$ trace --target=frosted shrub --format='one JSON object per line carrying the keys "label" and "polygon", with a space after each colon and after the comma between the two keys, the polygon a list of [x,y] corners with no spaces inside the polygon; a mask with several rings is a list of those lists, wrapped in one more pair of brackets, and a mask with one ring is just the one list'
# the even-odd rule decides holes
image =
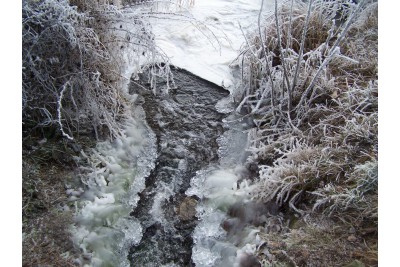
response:
{"label": "frosted shrub", "polygon": [[[161,61],[167,63],[167,59],[157,52],[149,25],[146,21],[146,17],[139,11],[131,10],[127,12],[119,10],[113,5],[100,5],[98,1],[84,0],[47,0],[39,1],[24,0],[22,21],[23,41],[23,122],[25,135],[41,129],[58,128],[65,137],[72,139],[79,132],[94,131],[96,138],[105,137],[115,138],[120,135],[125,120],[130,117],[130,107],[132,100],[125,87],[130,78],[124,76],[127,66],[133,66],[136,72],[140,71],[140,64],[158,65]],[[156,75],[163,75],[169,71],[168,67],[164,67],[165,72]]]}
{"label": "frosted shrub", "polygon": [[[348,217],[357,218],[361,217],[376,222],[377,216],[377,111],[378,93],[377,70],[377,4],[373,1],[360,1],[359,5],[348,1],[316,1],[305,3],[294,1],[276,7],[275,14],[263,19],[260,12],[259,30],[252,35],[246,37],[247,43],[242,52],[239,60],[242,64],[242,82],[234,94],[238,112],[253,119],[255,127],[249,131],[251,159],[259,164],[258,189],[254,191],[254,197],[265,201],[274,200],[280,204],[290,206],[292,210],[302,213],[321,210],[330,215],[348,211]],[[314,203],[307,208],[302,204],[303,210],[298,207],[300,203]]]}

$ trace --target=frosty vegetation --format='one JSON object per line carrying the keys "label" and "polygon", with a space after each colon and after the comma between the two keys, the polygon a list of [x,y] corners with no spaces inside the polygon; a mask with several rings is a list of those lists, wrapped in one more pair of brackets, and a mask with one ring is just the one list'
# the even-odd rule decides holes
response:
{"label": "frosty vegetation", "polygon": [[[125,66],[135,66],[135,72],[141,71],[141,65],[151,64],[150,69],[161,62],[168,63],[167,58],[157,51],[151,29],[143,14],[135,9],[120,11],[115,5],[101,4],[94,0],[45,0],[39,1],[23,0],[23,122],[25,135],[33,132],[56,127],[64,137],[71,139],[85,128],[93,129],[96,138],[114,138],[120,135],[122,127],[127,118],[131,117],[129,104],[133,101],[123,87],[131,77],[123,77]],[[168,64],[152,72],[153,76],[168,74]]]}
{"label": "frosty vegetation", "polygon": [[335,1],[314,0],[307,3],[299,1],[289,1],[280,8],[276,5],[274,14],[267,18],[259,17],[259,30],[246,38],[247,45],[243,49],[238,60],[241,66],[242,82],[234,96],[238,112],[253,119],[255,126],[249,133],[252,155],[249,160],[257,163],[259,167],[259,176],[256,182],[258,188],[252,192],[254,198],[265,202],[273,200],[301,216],[313,215],[320,212],[333,218],[339,218],[351,225],[372,225],[377,230],[378,148],[378,79],[377,72],[378,4],[374,1]]}
{"label": "frosty vegetation", "polygon": [[[76,248],[72,247],[68,226],[73,223],[69,205],[73,204],[71,197],[79,197],[84,190],[82,188],[73,190],[70,183],[79,175],[69,170],[76,165],[73,160],[82,148],[86,149],[99,139],[115,140],[126,140],[127,132],[126,127],[131,124],[135,114],[135,96],[128,95],[127,88],[132,73],[137,74],[145,68],[150,69],[150,78],[152,82],[159,76],[169,76],[168,58],[157,49],[148,19],[150,13],[143,11],[151,7],[149,0],[139,6],[136,0],[128,3],[90,0],[24,0],[22,7],[22,21],[23,91],[22,108],[23,130],[23,237],[23,262],[29,266],[54,264],[58,266],[72,266],[71,259]],[[81,171],[90,179],[90,170],[98,171],[97,166],[98,153],[92,151],[87,158],[86,170]],[[109,172],[111,168],[107,164],[107,168],[99,167],[100,171]],[[118,9],[123,3],[132,5],[124,9]],[[66,199],[65,187],[71,199]]]}
{"label": "frosty vegetation", "polygon": [[[322,214],[330,218],[339,218],[347,224],[377,229],[378,149],[378,79],[377,70],[378,6],[376,1],[314,0],[307,3],[293,0],[276,7],[275,13],[268,17],[259,16],[258,29],[251,35],[246,36],[246,43],[237,59],[241,69],[241,81],[232,96],[237,105],[235,110],[253,122],[254,126],[249,132],[251,157],[247,160],[257,164],[259,172],[250,195],[254,201],[273,202],[302,218],[316,214]],[[24,139],[32,135],[47,136],[53,131],[68,139],[75,139],[85,130],[93,131],[95,139],[130,140],[125,127],[135,115],[132,106],[136,97],[128,94],[126,86],[130,79],[126,66],[132,66],[135,75],[145,67],[150,69],[149,81],[155,94],[160,93],[155,86],[157,77],[170,75],[168,59],[157,47],[147,18],[154,16],[170,18],[173,14],[150,9],[146,11],[138,9],[137,5],[146,6],[150,1],[125,0],[113,3],[93,0],[23,0],[22,21],[23,47],[23,90],[22,113]],[[116,187],[120,192],[116,202],[125,204],[129,180],[125,171],[112,171],[127,163],[107,156],[112,146],[99,153],[86,156],[88,164],[86,185],[92,184],[98,192],[85,205],[87,211],[100,195],[107,194],[100,185],[115,180]],[[24,201],[23,214],[42,183],[34,167],[24,162]],[[81,212],[81,233],[94,233],[105,221],[97,221],[95,227],[85,217],[88,213]],[[97,256],[96,248],[103,250],[101,239],[94,238],[83,244],[83,248]],[[169,4],[182,8],[190,7],[195,2],[187,0]],[[210,40],[214,37],[205,24],[201,25]],[[25,183],[34,185],[32,191],[25,189]],[[177,14],[173,19],[192,20]],[[110,225],[119,224],[119,218],[114,220],[106,223]],[[264,256],[263,263],[270,264],[273,260]],[[39,243],[32,238],[31,244],[39,246],[46,242]],[[128,5],[126,9],[118,9],[115,5]],[[70,197],[80,192],[72,190]],[[128,214],[124,206],[123,217]],[[161,6],[165,1],[155,1]],[[110,212],[111,217],[120,212]],[[110,197],[111,205],[116,201]],[[38,260],[38,264],[48,264]],[[261,254],[261,245],[257,248]]]}

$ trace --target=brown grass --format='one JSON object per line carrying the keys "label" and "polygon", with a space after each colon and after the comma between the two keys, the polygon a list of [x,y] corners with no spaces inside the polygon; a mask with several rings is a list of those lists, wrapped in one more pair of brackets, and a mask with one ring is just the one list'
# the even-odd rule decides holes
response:
{"label": "brown grass", "polygon": [[70,227],[73,223],[73,212],[75,208],[73,202],[69,201],[66,190],[70,188],[77,189],[82,186],[80,179],[80,171],[74,158],[80,155],[79,149],[86,151],[94,146],[96,142],[90,134],[81,134],[78,139],[73,142],[59,136],[47,139],[43,139],[33,136],[29,136],[23,140],[22,167],[22,231],[23,235],[22,246],[22,254],[23,266],[74,266],[73,261],[79,254],[71,239]]}
{"label": "brown grass", "polygon": [[[263,247],[259,251],[259,258],[264,259],[265,263],[271,266],[282,266],[282,264],[289,266],[346,266],[357,261],[365,265],[355,265],[358,266],[377,266],[378,261],[377,256],[377,233],[371,231],[367,234],[348,224],[317,215],[303,219],[291,219],[292,222],[289,228],[287,225],[282,228],[281,232],[275,233],[262,234],[262,238],[267,241]],[[265,259],[266,253],[269,260]]]}
{"label": "brown grass", "polygon": [[22,253],[23,266],[76,266],[72,264],[72,257],[75,250],[72,243],[68,229],[72,221],[72,212],[62,209],[68,206],[67,196],[65,193],[65,183],[73,182],[74,170],[69,170],[54,161],[47,161],[47,163],[42,165],[34,162],[28,155],[23,156],[23,184],[22,188],[23,192],[23,228]]}

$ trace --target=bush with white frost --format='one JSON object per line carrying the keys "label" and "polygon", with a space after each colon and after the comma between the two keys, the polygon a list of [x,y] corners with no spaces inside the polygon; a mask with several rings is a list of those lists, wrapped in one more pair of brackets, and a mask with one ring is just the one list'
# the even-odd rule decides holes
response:
{"label": "bush with white frost", "polygon": [[[239,58],[242,68],[242,82],[234,94],[238,112],[253,119],[255,126],[249,133],[251,144],[252,160],[259,164],[259,178],[257,182],[258,187],[253,196],[264,201],[275,200],[282,205],[287,205],[293,210],[302,214],[318,210],[325,212],[329,215],[341,214],[349,220],[364,219],[377,223],[377,164],[378,104],[377,51],[377,3],[373,1],[360,1],[358,5],[350,1],[323,1],[315,0],[308,3],[293,1],[276,7],[275,14],[263,19],[260,12],[258,32],[246,37],[247,44],[242,51]],[[308,208],[304,207],[304,203],[312,204]],[[303,202],[302,209],[297,205]]]}
{"label": "bush with white frost", "polygon": [[[140,71],[140,64],[154,64],[168,60],[156,50],[153,36],[145,15],[136,9],[120,10],[115,6],[102,4],[94,0],[24,0],[22,13],[23,69],[23,99],[22,108],[24,136],[51,128],[60,130],[63,136],[72,139],[76,135],[89,130],[95,133],[96,138],[105,137],[115,138],[120,135],[125,120],[130,117],[131,98],[124,87],[131,77],[123,77],[126,67],[135,65],[135,71]],[[154,75],[163,75],[168,72],[168,65],[160,70],[154,71]]]}

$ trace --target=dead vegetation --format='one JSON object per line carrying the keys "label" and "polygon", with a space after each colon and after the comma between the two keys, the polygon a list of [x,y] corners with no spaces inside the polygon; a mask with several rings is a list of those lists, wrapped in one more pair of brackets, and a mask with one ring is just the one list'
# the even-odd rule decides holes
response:
{"label": "dead vegetation", "polygon": [[357,226],[350,224],[337,223],[336,221],[319,214],[314,214],[300,219],[292,217],[289,225],[283,225],[278,232],[264,232],[260,235],[266,242],[261,245],[258,250],[258,255],[265,266],[352,266],[377,266],[378,260],[376,252],[377,250],[377,235],[376,228],[366,228],[361,232]]}
{"label": "dead vegetation", "polygon": [[[52,153],[46,147],[38,148],[38,151],[29,155],[27,151],[23,156],[23,164],[22,169],[23,173],[22,188],[23,203],[22,212],[23,216],[22,229],[23,236],[22,245],[22,258],[23,266],[76,266],[72,264],[72,255],[75,250],[72,243],[68,229],[72,221],[72,217],[71,208],[67,200],[67,196],[65,193],[65,184],[73,182],[75,174],[72,167],[68,167],[61,165],[55,160],[48,159],[44,162],[40,161]],[[61,151],[60,147],[53,144],[51,148],[57,148]]]}
{"label": "dead vegetation", "polygon": [[[258,32],[247,38],[247,45],[243,50],[239,59],[242,65],[242,84],[234,97],[238,104],[237,111],[253,119],[255,126],[249,133],[252,156],[250,160],[259,163],[259,176],[253,198],[265,201],[276,201],[287,214],[294,213],[302,220],[308,216],[327,216],[336,228],[350,225],[357,229],[357,233],[376,232],[378,220],[377,205],[378,173],[378,100],[377,55],[377,3],[373,1],[360,1],[358,5],[350,1],[321,1],[315,0],[306,4],[299,1],[291,1],[276,9],[275,13],[263,21]],[[307,224],[299,230],[289,230],[285,237],[292,246],[284,250],[288,258],[283,262],[290,262],[289,258],[293,258],[293,264],[307,266],[343,266],[353,260],[359,260],[370,267],[377,263],[377,235],[369,239],[368,234],[357,238],[348,246],[335,241],[340,235],[335,232],[327,232],[327,240],[322,240],[326,229],[315,230]],[[311,255],[316,252],[321,259],[311,257],[300,264],[296,253],[300,253],[296,244],[311,242],[314,246],[307,251]],[[332,255],[342,255],[322,263],[330,248]],[[357,251],[365,251],[360,257],[356,257]],[[364,244],[371,249],[365,250]]]}

